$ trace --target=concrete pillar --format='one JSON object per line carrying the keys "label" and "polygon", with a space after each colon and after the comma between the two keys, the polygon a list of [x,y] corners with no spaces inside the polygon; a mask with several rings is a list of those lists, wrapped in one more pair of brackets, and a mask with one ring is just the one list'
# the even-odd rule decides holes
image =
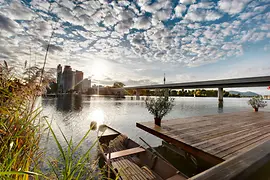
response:
{"label": "concrete pillar", "polygon": [[136,100],[140,100],[140,92],[137,88],[136,91]]}
{"label": "concrete pillar", "polygon": [[218,100],[219,102],[223,102],[223,88],[218,88]]}

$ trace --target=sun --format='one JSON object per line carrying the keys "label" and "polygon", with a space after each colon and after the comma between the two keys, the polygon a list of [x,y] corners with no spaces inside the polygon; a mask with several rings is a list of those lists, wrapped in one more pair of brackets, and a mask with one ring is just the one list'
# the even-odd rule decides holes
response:
{"label": "sun", "polygon": [[108,71],[107,66],[103,61],[95,61],[92,65],[91,71],[94,79],[100,79],[104,78],[104,77],[107,72]]}

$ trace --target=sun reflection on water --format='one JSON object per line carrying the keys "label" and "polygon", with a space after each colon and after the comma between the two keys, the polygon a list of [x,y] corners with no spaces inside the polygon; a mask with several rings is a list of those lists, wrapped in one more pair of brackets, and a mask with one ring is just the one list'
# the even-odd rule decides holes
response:
{"label": "sun reflection on water", "polygon": [[97,127],[100,127],[98,126],[104,123],[104,111],[101,109],[97,109],[95,110],[91,113],[91,121],[95,121],[97,123]]}

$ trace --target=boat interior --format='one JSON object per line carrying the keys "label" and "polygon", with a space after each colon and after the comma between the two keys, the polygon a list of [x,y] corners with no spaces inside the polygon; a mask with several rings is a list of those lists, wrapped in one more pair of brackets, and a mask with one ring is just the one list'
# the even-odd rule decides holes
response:
{"label": "boat interior", "polygon": [[100,127],[99,134],[100,148],[102,149],[102,153],[107,165],[110,166],[110,170],[114,173],[111,173],[111,178],[116,177],[123,179],[140,180],[179,180],[187,178],[183,175],[175,168],[163,159],[156,154],[147,149],[145,149],[135,142],[124,135],[109,127]]}

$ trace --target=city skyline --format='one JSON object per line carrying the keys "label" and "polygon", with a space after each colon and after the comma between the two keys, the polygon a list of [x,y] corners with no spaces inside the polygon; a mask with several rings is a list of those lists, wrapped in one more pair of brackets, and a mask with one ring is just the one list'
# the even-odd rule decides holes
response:
{"label": "city skyline", "polygon": [[84,80],[83,73],[84,75],[83,71],[77,70],[73,70],[71,66],[69,65],[64,65],[64,69],[62,69],[62,65],[60,64],[58,64],[57,69],[56,80],[57,78],[57,93],[66,93],[71,91],[75,91],[78,93],[82,93],[88,91],[89,88],[91,88],[91,79],[85,78]]}
{"label": "city skyline", "polygon": [[[42,65],[46,47],[53,31],[54,32],[49,50],[48,60],[46,66],[48,68],[54,68],[59,64],[67,64],[84,72],[86,77],[92,76],[93,80],[105,85],[111,84],[115,81],[120,81],[127,85],[163,84],[163,74],[166,73],[166,83],[249,77],[270,75],[270,6],[269,1],[265,0],[257,1],[253,0],[217,0],[213,1],[197,0],[175,0],[171,1],[159,0],[118,1],[92,1],[86,2],[62,1],[50,4],[46,1],[35,0],[15,1],[2,1],[0,3],[0,26],[2,30],[0,36],[1,46],[0,60],[4,60],[20,68],[26,59],[31,64]],[[241,91],[253,91],[263,94],[270,94],[268,88],[245,88]]]}

